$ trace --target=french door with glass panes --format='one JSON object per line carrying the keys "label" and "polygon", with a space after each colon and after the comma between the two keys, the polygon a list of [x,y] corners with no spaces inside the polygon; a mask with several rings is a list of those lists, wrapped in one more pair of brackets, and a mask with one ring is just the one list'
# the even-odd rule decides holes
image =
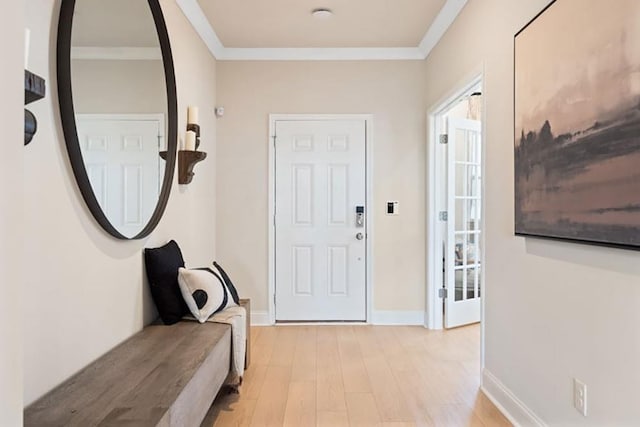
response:
{"label": "french door with glass panes", "polygon": [[451,328],[480,321],[481,299],[481,253],[482,231],[480,227],[482,222],[481,201],[482,178],[481,161],[481,122],[467,119],[449,118],[447,126],[448,141],[447,146],[447,222],[445,268],[444,280],[447,291],[445,310],[445,328]]}

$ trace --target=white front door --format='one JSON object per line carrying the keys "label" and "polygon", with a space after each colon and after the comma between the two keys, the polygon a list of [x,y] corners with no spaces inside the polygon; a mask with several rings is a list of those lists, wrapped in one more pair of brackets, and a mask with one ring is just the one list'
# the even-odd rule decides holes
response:
{"label": "white front door", "polygon": [[366,120],[340,120],[276,120],[275,125],[275,262],[276,321],[366,321]]}
{"label": "white front door", "polygon": [[139,233],[152,215],[157,203],[163,172],[163,162],[159,155],[159,144],[163,126],[159,120],[114,119],[109,115],[77,115],[78,136],[87,174],[97,200],[101,208],[113,226],[125,236],[132,237]]}
{"label": "white front door", "polygon": [[445,312],[445,327],[450,328],[480,321],[481,311],[481,243],[482,239],[481,220],[481,179],[482,175],[481,164],[481,122],[467,119],[448,118],[447,169],[447,225],[445,279],[447,294]]}

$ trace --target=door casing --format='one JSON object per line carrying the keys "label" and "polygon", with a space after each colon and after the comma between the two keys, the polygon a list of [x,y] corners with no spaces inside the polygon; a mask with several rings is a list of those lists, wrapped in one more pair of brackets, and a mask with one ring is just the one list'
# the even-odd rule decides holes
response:
{"label": "door casing", "polygon": [[269,114],[268,153],[269,168],[268,175],[268,245],[268,314],[269,324],[275,324],[275,226],[275,159],[274,138],[277,121],[334,120],[360,120],[365,122],[366,130],[366,156],[365,160],[366,178],[366,194],[365,211],[367,215],[366,230],[366,323],[371,323],[372,315],[373,287],[373,257],[372,250],[374,237],[373,232],[374,217],[373,212],[373,188],[372,184],[373,168],[373,114]]}

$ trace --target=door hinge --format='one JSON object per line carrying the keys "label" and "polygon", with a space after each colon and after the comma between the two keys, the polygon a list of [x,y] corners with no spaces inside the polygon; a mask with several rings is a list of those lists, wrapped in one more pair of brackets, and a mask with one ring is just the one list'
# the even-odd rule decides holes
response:
{"label": "door hinge", "polygon": [[448,221],[448,212],[446,211],[440,211],[438,216],[440,221]]}
{"label": "door hinge", "polygon": [[276,147],[276,140],[277,138],[275,134],[273,137],[272,135],[272,139],[274,148]]}
{"label": "door hinge", "polygon": [[441,288],[438,290],[438,294],[439,298],[446,299],[448,295],[447,289],[445,288]]}
{"label": "door hinge", "polygon": [[439,143],[442,144],[447,144],[448,142],[448,134],[441,134],[439,137]]}
{"label": "door hinge", "polygon": [[276,304],[276,296],[274,292],[273,299],[273,303],[275,307]]}

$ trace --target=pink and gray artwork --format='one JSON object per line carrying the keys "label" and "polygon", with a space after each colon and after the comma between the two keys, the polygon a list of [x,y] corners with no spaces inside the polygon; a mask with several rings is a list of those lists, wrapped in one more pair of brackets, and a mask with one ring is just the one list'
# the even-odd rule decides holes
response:
{"label": "pink and gray artwork", "polygon": [[515,36],[515,230],[517,234],[569,239],[634,248],[640,248],[640,24],[640,0],[557,0]]}

